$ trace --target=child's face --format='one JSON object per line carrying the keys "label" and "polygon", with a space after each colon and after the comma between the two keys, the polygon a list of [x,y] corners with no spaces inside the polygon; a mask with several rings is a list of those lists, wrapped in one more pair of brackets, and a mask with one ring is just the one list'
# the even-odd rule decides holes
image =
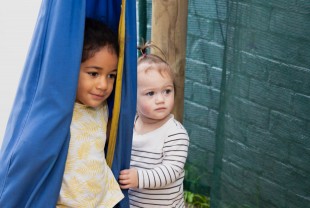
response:
{"label": "child's face", "polygon": [[[167,118],[170,114],[173,108],[174,102],[174,88],[173,81],[169,74],[165,72],[160,73],[157,69],[150,69],[146,71],[144,70],[138,70],[138,79],[137,102],[137,108],[138,114],[141,119],[147,120],[155,122],[159,122]],[[147,67],[147,64],[140,64],[139,68]]]}
{"label": "child's face", "polygon": [[103,103],[107,99],[111,93],[113,89],[113,85],[116,77],[117,69],[118,58],[116,54],[112,52],[106,47],[99,50],[101,51],[96,52],[94,56],[81,63],[80,70],[77,92],[76,98],[76,102],[92,107],[97,107]]}

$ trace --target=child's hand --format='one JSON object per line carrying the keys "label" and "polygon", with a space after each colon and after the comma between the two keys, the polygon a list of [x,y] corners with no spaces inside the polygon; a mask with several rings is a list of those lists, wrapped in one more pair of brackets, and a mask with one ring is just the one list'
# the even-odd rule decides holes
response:
{"label": "child's hand", "polygon": [[137,169],[133,168],[129,169],[122,170],[120,173],[119,180],[119,181],[121,185],[121,189],[137,188],[138,186],[138,174]]}

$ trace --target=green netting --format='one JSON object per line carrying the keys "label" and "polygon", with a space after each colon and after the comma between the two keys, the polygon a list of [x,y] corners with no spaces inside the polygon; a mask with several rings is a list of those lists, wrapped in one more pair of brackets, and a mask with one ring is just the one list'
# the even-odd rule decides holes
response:
{"label": "green netting", "polygon": [[[190,149],[186,169],[185,188],[190,191],[211,196],[211,207],[309,207],[310,201],[310,0],[189,0],[188,19],[185,93],[183,122],[190,135]],[[150,32],[151,1],[148,0],[148,32]]]}

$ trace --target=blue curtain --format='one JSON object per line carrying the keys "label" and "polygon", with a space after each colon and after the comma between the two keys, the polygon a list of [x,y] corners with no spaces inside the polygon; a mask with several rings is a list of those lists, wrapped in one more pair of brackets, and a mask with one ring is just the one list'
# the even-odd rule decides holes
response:
{"label": "blue curtain", "polygon": [[[84,22],[86,17],[91,17],[99,19],[108,25],[117,32],[121,7],[121,0],[43,0],[41,6],[34,33],[24,68],[8,123],[0,153],[0,207],[55,207],[59,193],[64,170],[70,136],[70,126],[75,98],[83,42]],[[126,0],[126,22],[125,59],[124,67],[121,108],[117,140],[112,168],[113,173],[117,179],[120,170],[129,167],[132,131],[136,102],[136,23],[135,0]],[[120,203],[120,207],[129,207],[127,192],[124,192],[126,198]]]}

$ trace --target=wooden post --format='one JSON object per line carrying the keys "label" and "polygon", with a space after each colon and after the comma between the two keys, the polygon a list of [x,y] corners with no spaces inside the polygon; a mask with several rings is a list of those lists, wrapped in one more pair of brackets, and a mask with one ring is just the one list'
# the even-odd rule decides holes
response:
{"label": "wooden post", "polygon": [[[184,81],[186,57],[186,44],[187,26],[188,4],[188,0],[152,0],[152,26],[151,41],[163,51],[166,55],[167,61],[175,72],[176,76],[176,88],[175,107],[173,113],[176,119],[181,122],[183,121],[184,99]],[[152,53],[164,58],[160,52],[156,49],[152,49]]]}

